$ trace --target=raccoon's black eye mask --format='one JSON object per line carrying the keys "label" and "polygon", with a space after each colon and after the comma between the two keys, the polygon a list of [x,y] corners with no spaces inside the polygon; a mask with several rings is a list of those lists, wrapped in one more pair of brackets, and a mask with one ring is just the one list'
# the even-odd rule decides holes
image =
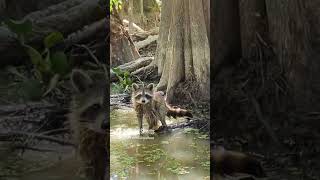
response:
{"label": "raccoon's black eye mask", "polygon": [[145,95],[147,99],[151,99],[153,97],[151,95],[147,94]]}

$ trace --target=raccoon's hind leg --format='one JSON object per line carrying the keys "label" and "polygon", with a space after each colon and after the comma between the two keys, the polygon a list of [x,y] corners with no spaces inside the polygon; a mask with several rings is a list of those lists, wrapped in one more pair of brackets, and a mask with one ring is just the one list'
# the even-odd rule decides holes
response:
{"label": "raccoon's hind leg", "polygon": [[165,121],[165,116],[161,116],[160,119],[162,126],[165,126],[166,128],[167,125]]}

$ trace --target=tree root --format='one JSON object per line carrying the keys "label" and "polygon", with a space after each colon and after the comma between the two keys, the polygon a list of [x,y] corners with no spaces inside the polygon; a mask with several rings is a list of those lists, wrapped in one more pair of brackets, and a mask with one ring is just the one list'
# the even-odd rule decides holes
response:
{"label": "tree root", "polygon": [[171,130],[182,128],[190,127],[199,129],[204,130],[208,130],[210,126],[208,121],[199,118],[195,118],[195,117],[193,118],[187,118],[187,121],[185,122],[169,125],[167,127],[161,126],[156,130],[154,131],[157,133],[164,133]]}

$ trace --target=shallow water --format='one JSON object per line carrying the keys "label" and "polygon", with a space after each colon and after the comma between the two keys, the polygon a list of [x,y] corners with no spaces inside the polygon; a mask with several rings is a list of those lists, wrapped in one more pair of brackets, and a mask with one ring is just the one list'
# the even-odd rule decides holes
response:
{"label": "shallow water", "polygon": [[[111,138],[110,142],[111,170],[111,179],[137,179],[142,180],[165,179],[188,179],[192,180],[197,179],[209,179],[210,160],[209,156],[210,148],[207,135],[199,133],[198,131],[190,128],[184,129],[179,129],[165,135],[156,135],[151,131],[147,131],[147,123],[144,121],[144,134],[141,138],[139,134],[138,126],[135,112],[131,108],[114,110],[111,114]],[[178,121],[182,121],[184,119],[167,119],[168,124],[175,123]]]}

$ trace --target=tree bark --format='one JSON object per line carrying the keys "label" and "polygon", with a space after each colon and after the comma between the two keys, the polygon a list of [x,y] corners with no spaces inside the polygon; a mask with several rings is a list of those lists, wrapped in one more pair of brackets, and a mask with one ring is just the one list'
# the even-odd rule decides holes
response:
{"label": "tree bark", "polygon": [[[192,82],[195,89],[195,93],[202,94],[204,98],[209,98],[209,42],[207,34],[207,29],[206,18],[208,13],[205,13],[203,9],[204,3],[207,5],[207,1],[201,1],[200,2],[190,0],[188,1],[181,0],[169,1],[162,1],[162,13],[159,38],[156,57],[156,63],[158,67],[158,73],[161,74],[161,78],[157,88],[158,90],[162,90],[166,89],[168,102],[173,101],[176,88],[180,83],[185,82],[185,83]],[[198,11],[194,11],[195,7]]]}
{"label": "tree bark", "polygon": [[241,36],[242,57],[247,58],[257,57],[257,48],[259,47],[259,43],[258,36],[259,36],[265,40],[267,39],[267,24],[266,9],[264,0],[241,0],[239,1],[239,5]]}
{"label": "tree bark", "polygon": [[121,22],[123,22],[119,19],[116,18],[118,17],[111,16],[111,21],[110,23],[112,28],[110,28],[111,32],[110,47],[110,67],[114,67],[131,61],[136,59],[140,57],[140,56],[129,34],[125,29]]}
{"label": "tree bark", "polygon": [[30,0],[26,1],[16,0],[0,0],[0,7],[2,6],[3,11],[0,11],[0,21],[4,20],[4,18],[11,18],[17,20],[22,18],[26,15],[32,12],[44,9],[49,6],[63,2],[65,0]]}
{"label": "tree bark", "polygon": [[211,49],[211,54],[213,61],[211,64],[213,67],[213,79],[217,73],[221,70],[222,65],[234,61],[238,61],[241,56],[241,45],[239,17],[239,5],[238,1],[230,0],[224,0],[222,1],[216,0],[212,2],[212,9],[211,7],[212,15],[211,25],[212,33],[212,41],[213,43]]}
{"label": "tree bark", "polygon": [[129,26],[128,30],[129,34],[132,34],[133,32],[133,19],[134,21],[133,14],[133,0],[129,0]]}
{"label": "tree bark", "polygon": [[[46,16],[42,18],[34,17],[30,15],[25,18],[32,20],[35,27],[42,29],[53,31],[59,31],[64,34],[68,34],[82,28],[85,25],[96,21],[105,17],[105,13],[103,9],[98,0],[86,0],[79,4],[61,12],[59,11],[56,13]],[[54,6],[60,6],[59,5]],[[43,10],[46,11],[48,10]]]}
{"label": "tree bark", "polygon": [[309,25],[306,19],[305,1],[301,0],[266,0],[270,36],[273,44],[276,55],[281,65],[282,69],[285,73],[290,85],[292,85],[292,93],[296,105],[302,107],[310,103],[309,94],[309,86],[308,67],[310,64],[308,61],[310,53],[310,48]]}

